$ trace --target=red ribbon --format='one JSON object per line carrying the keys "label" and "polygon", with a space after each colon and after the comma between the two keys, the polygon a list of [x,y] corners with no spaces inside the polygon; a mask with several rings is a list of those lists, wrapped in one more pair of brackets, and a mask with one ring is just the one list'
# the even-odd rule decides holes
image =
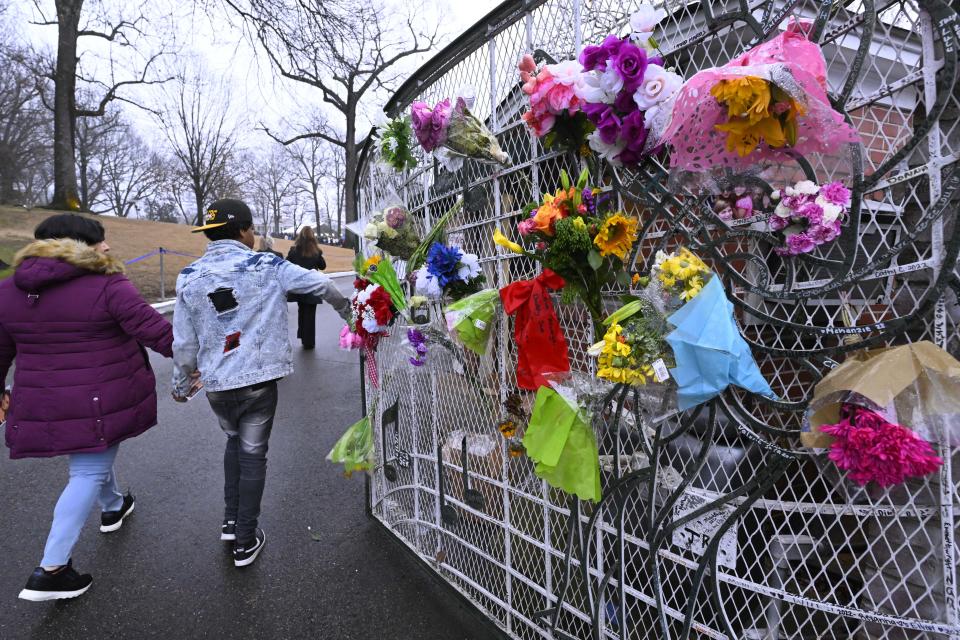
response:
{"label": "red ribbon", "polygon": [[542,374],[570,371],[567,344],[559,323],[548,289],[562,289],[565,285],[563,278],[547,268],[534,279],[512,283],[499,291],[507,315],[516,314],[514,334],[518,349],[517,364],[517,384],[520,389],[535,390],[547,383]]}

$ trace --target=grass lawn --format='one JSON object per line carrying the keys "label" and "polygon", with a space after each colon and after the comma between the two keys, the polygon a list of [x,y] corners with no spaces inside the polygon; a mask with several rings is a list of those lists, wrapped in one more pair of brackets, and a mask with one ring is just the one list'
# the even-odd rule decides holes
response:
{"label": "grass lawn", "polygon": [[[125,261],[156,251],[161,247],[171,251],[196,256],[202,255],[207,239],[201,234],[192,234],[189,227],[184,225],[100,216],[92,216],[104,225],[112,254]],[[54,212],[47,210],[14,208],[0,206],[0,261],[10,264],[13,254],[32,240],[32,233],[37,224]],[[128,266],[127,274],[147,300],[155,301],[160,298],[160,256],[154,256]],[[323,251],[327,262],[327,272],[348,271],[352,269],[353,251],[337,247],[324,247]],[[193,258],[170,255],[165,255],[164,262],[166,296],[172,297],[177,275]],[[285,255],[293,243],[283,240],[274,240],[274,249]],[[0,270],[0,279],[8,274]]]}

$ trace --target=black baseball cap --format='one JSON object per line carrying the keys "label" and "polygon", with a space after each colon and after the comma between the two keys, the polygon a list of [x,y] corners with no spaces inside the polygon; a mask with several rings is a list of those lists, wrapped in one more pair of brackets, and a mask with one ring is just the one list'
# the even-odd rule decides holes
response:
{"label": "black baseball cap", "polygon": [[241,228],[249,227],[253,222],[252,214],[248,206],[239,199],[221,199],[210,204],[205,213],[205,224],[192,229],[193,233],[224,226],[230,222],[237,222]]}

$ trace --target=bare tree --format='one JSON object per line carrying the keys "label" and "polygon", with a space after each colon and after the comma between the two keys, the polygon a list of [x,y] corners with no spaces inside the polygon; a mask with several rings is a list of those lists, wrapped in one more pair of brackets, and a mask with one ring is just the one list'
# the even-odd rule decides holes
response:
{"label": "bare tree", "polygon": [[[230,102],[219,98],[227,92],[222,88],[196,75],[192,79],[181,74],[169,108],[159,114],[159,119],[174,156],[179,163],[181,183],[176,190],[181,196],[187,188],[193,194],[193,216],[185,219],[200,225],[205,204],[215,196],[223,197],[227,192],[237,193],[239,189],[233,176],[232,157],[236,148],[238,125],[230,111]],[[182,211],[186,212],[183,199],[178,197]]]}
{"label": "bare tree", "polygon": [[77,120],[75,131],[75,149],[77,166],[79,207],[83,211],[96,211],[104,186],[104,166],[106,156],[111,152],[110,147],[115,138],[112,134],[123,126],[118,112],[109,109],[101,118],[81,118]]}
{"label": "bare tree", "polygon": [[164,169],[163,160],[156,152],[152,152],[143,140],[136,135],[128,126],[117,128],[109,138],[109,153],[105,156],[102,167],[104,181],[103,194],[105,203],[116,216],[126,218],[148,200],[152,199],[163,186]]}
{"label": "bare tree", "polygon": [[295,230],[302,215],[299,210],[297,199],[297,184],[299,180],[294,158],[287,149],[278,145],[271,148],[269,155],[254,165],[256,169],[250,179],[258,205],[265,208],[265,221],[269,220],[273,234],[278,235],[281,231],[281,223],[285,220],[290,220]]}
{"label": "bare tree", "polygon": [[[144,57],[137,69],[118,74],[118,66],[111,58],[109,66],[109,78],[105,79],[85,74],[78,51],[78,43],[81,38],[98,38],[110,43],[111,52],[114,48],[135,49],[136,37],[144,35],[148,18],[141,12],[134,16],[108,16],[104,6],[95,0],[84,12],[84,0],[54,0],[56,18],[48,17],[39,0],[32,0],[39,19],[34,24],[58,27],[57,50],[55,60],[37,65],[38,85],[44,88],[47,80],[53,84],[53,101],[44,100],[53,113],[54,190],[51,205],[56,208],[77,209],[82,205],[78,191],[75,140],[77,118],[104,116],[108,104],[116,100],[135,103],[131,97],[121,94],[127,87],[164,82],[168,79],[155,77],[152,68],[165,53],[163,48]],[[89,103],[78,103],[77,96],[78,79],[91,89],[95,87],[100,94]],[[144,5],[129,3],[124,8],[135,7],[140,11]],[[81,27],[81,12],[89,20]]]}
{"label": "bare tree", "polygon": [[0,135],[0,203],[21,204],[31,206],[36,202],[36,198],[45,199],[52,163],[49,144],[52,129],[52,120],[49,113],[42,105],[30,70],[21,63],[22,53],[12,46],[8,48],[0,43]]}
{"label": "bare tree", "polygon": [[[344,131],[340,134],[323,131],[312,131],[281,141],[286,144],[309,138],[318,138],[342,149],[344,161],[344,202],[347,222],[357,219],[355,185],[359,151],[357,129],[358,119],[366,98],[378,90],[387,89],[399,80],[399,64],[407,58],[429,51],[437,41],[437,32],[424,32],[415,25],[412,18],[403,21],[373,0],[362,0],[352,3],[341,3],[328,0],[301,0],[292,3],[285,0],[223,0],[232,11],[243,18],[253,38],[261,45],[274,66],[283,77],[318,89],[324,102],[340,113],[344,120]],[[392,26],[398,23],[404,24],[401,31]]]}

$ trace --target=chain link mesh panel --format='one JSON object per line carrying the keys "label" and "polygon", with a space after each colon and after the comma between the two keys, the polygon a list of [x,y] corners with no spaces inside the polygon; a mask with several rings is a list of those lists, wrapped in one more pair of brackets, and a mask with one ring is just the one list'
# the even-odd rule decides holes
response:
{"label": "chain link mesh panel", "polygon": [[[956,561],[957,450],[945,442],[938,445],[945,463],[938,475],[884,492],[846,483],[822,451],[801,448],[797,432],[813,386],[846,352],[866,346],[929,339],[958,356],[957,204],[960,98],[956,83],[957,15],[943,2],[910,0],[670,2],[657,36],[667,61],[685,76],[725,62],[771,35],[789,18],[809,19],[827,60],[831,101],[859,131],[864,147],[852,158],[853,174],[801,163],[778,168],[783,178],[844,179],[855,187],[851,215],[840,241],[814,255],[785,260],[775,255],[762,221],[724,223],[711,212],[708,199],[666,190],[666,169],[653,160],[634,171],[616,171],[612,185],[625,207],[644,222],[635,261],[642,272],[657,249],[688,245],[708,261],[721,278],[737,308],[737,321],[780,400],[759,399],[733,390],[693,411],[660,415],[633,390],[594,420],[603,464],[603,502],[580,503],[537,479],[529,459],[512,456],[496,428],[515,389],[516,350],[509,318],[496,317],[492,352],[481,358],[449,342],[439,305],[433,308],[427,367],[411,367],[400,326],[378,347],[379,387],[366,396],[375,427],[377,465],[370,487],[374,514],[385,526],[514,638],[667,638],[904,640],[960,638]],[[522,206],[557,186],[561,169],[577,174],[578,161],[543,149],[518,119],[525,107],[515,65],[522,54],[539,50],[556,60],[571,58],[580,46],[623,31],[636,4],[597,0],[508,1],[409,81],[390,106],[396,113],[416,98],[432,103],[473,87],[476,114],[496,132],[513,165],[505,171],[470,162],[453,174],[421,155],[419,168],[402,176],[380,166],[371,147],[360,169],[359,206],[364,216],[392,189],[402,196],[425,230],[462,196],[466,205],[448,227],[448,239],[481,256],[488,287],[536,276],[538,265],[496,249],[490,238],[496,228],[513,237]],[[584,349],[594,341],[591,319],[582,307],[556,304],[575,370],[592,371]],[[860,313],[852,328],[842,321],[842,300]],[[520,393],[513,400],[530,409],[533,394]],[[463,433],[477,449],[462,455]],[[381,419],[396,405],[397,421]],[[466,485],[482,498],[467,500]]]}

